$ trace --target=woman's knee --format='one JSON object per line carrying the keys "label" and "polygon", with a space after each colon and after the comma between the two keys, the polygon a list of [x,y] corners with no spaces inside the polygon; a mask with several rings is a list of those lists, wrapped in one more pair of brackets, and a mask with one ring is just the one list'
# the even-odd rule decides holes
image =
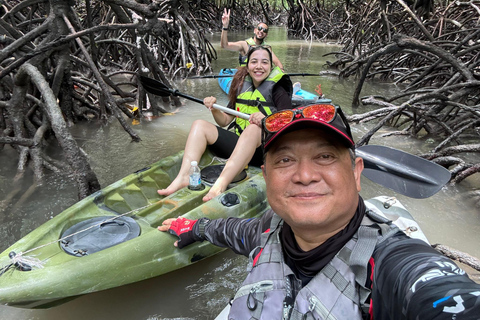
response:
{"label": "woman's knee", "polygon": [[262,131],[260,127],[256,125],[253,124],[248,126],[245,129],[242,133],[240,137],[246,140],[253,141],[257,142],[257,144],[261,143],[261,135]]}
{"label": "woman's knee", "polygon": [[212,144],[217,140],[218,136],[218,127],[213,124],[212,123],[205,120],[198,119],[193,122],[190,131],[189,136],[194,136],[198,138],[200,137],[204,137],[205,138],[208,145]]}
{"label": "woman's knee", "polygon": [[217,130],[216,126],[209,122],[205,120],[198,119],[193,122],[190,131],[196,134],[205,133],[205,135],[210,134],[217,131]]}
{"label": "woman's knee", "polygon": [[192,124],[191,128],[207,128],[205,127],[214,126],[211,123],[205,120],[201,119],[196,119]]}
{"label": "woman's knee", "polygon": [[257,136],[256,135],[260,136],[261,134],[261,127],[257,126],[259,125],[252,124],[248,126],[247,126],[243,132],[242,131],[242,135],[244,134],[253,135]]}

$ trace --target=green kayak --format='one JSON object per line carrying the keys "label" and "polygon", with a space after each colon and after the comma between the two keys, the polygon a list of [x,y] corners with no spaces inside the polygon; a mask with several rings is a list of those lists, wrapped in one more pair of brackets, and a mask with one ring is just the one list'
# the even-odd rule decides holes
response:
{"label": "green kayak", "polygon": [[[36,229],[4,251],[0,256],[0,304],[25,308],[47,308],[69,300],[80,295],[124,285],[157,276],[186,266],[224,250],[207,242],[197,243],[180,250],[172,246],[176,238],[165,232],[158,232],[157,227],[167,218],[182,216],[192,219],[203,217],[215,218],[236,217],[252,217],[260,215],[268,208],[265,191],[265,184],[259,167],[248,167],[239,181],[231,184],[225,193],[205,203],[201,199],[209,190],[208,184],[202,191],[194,191],[184,188],[167,197],[159,196],[155,190],[167,187],[179,170],[183,154],[181,153],[165,158],[147,168],[140,170],[85,198]],[[207,150],[199,164],[208,181],[209,168],[221,168],[221,159],[216,158]]]}

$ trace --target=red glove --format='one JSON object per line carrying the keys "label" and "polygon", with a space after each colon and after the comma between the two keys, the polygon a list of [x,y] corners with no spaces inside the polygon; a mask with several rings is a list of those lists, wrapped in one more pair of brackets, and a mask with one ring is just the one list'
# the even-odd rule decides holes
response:
{"label": "red glove", "polygon": [[198,220],[192,220],[180,217],[174,221],[173,221],[168,231],[171,234],[179,237],[178,244],[178,248],[180,249],[193,243],[199,240],[195,235],[193,229],[194,225],[196,224]]}

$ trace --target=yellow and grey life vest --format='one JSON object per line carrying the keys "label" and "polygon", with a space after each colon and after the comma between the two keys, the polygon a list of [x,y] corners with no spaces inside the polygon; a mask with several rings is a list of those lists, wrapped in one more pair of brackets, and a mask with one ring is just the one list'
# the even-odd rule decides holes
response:
{"label": "yellow and grey life vest", "polygon": [[[278,83],[284,86],[287,92],[292,92],[291,81],[280,81],[285,75],[278,67],[274,67],[267,78],[261,83],[259,87],[254,89],[252,80],[250,76],[246,76],[237,96],[236,104],[235,106],[236,110],[249,115],[257,112],[261,112],[265,115],[269,115],[276,111],[273,100],[273,88]],[[239,136],[249,124],[248,120],[237,117],[234,123],[235,131]]]}
{"label": "yellow and grey life vest", "polygon": [[362,319],[362,315],[368,314],[370,289],[365,287],[368,264],[376,246],[383,241],[397,233],[400,229],[393,224],[387,224],[388,220],[376,212],[377,208],[371,208],[366,214],[359,228],[356,233],[324,268],[303,288],[300,281],[296,278],[285,262],[280,241],[280,231],[284,221],[275,214],[272,219],[269,231],[262,235],[261,253],[255,257],[252,256],[260,251],[254,249],[250,255],[248,269],[249,273],[242,286],[237,292],[232,303],[228,319],[335,319]]}
{"label": "yellow and grey life vest", "polygon": [[[246,66],[247,64],[247,55],[243,56],[240,52],[239,54],[239,65],[242,66]],[[248,46],[248,50],[250,50],[251,46],[255,46],[257,45],[255,41],[254,37],[252,37],[245,40],[247,42]],[[266,41],[263,41],[261,45],[267,45]]]}

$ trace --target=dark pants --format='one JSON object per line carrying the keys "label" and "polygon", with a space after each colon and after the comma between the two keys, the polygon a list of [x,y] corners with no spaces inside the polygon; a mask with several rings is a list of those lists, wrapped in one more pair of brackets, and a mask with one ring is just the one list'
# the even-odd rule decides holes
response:
{"label": "dark pants", "polygon": [[[209,148],[216,156],[226,159],[230,157],[235,147],[239,137],[235,132],[229,131],[217,126],[218,133],[218,137],[214,144],[210,145]],[[256,166],[260,167],[263,163],[263,153],[261,147],[258,147],[255,151],[254,155],[250,161],[248,165]]]}

